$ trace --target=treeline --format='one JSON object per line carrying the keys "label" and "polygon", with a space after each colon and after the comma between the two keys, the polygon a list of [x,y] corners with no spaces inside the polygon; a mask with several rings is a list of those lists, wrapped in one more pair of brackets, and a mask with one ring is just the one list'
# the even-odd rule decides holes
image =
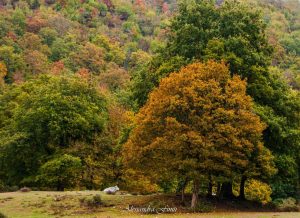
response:
{"label": "treeline", "polygon": [[[192,207],[197,207],[197,199],[200,192],[211,196],[216,193],[220,198],[233,198],[237,196],[266,203],[273,199],[299,196],[300,133],[299,124],[300,101],[298,89],[299,63],[298,42],[299,1],[250,2],[201,0],[185,1],[109,1],[26,1],[0,2],[0,189],[15,186],[27,186],[60,190],[77,188],[98,189],[117,184],[123,189],[145,193],[183,191],[190,188],[193,193]],[[253,10],[253,7],[260,7],[263,11]]]}
{"label": "treeline", "polygon": [[130,79],[135,69],[151,59],[151,54],[163,46],[168,19],[176,5],[174,1],[124,1],[120,0],[80,1],[35,1],[0,1],[0,112],[1,169],[0,174],[2,189],[18,186],[45,187],[61,190],[65,188],[82,187],[89,189],[101,189],[112,183],[118,183],[122,175],[121,146],[126,140],[132,125],[134,103],[131,99]]}

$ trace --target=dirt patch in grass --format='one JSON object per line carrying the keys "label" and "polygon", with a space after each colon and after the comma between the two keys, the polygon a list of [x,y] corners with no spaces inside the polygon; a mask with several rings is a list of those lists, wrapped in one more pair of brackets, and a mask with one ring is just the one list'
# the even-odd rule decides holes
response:
{"label": "dirt patch in grass", "polygon": [[0,203],[5,203],[3,202],[9,201],[13,199],[13,197],[5,197],[0,199]]}

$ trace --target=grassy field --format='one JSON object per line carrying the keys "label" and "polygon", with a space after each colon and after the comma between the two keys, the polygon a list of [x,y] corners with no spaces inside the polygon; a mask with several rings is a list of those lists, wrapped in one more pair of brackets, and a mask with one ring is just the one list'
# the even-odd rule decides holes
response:
{"label": "grassy field", "polygon": [[[145,205],[158,199],[164,201],[169,207],[173,207],[174,198],[170,202],[171,196],[154,195],[144,196],[122,195],[107,195],[102,192],[93,191],[51,192],[34,191],[25,193],[21,192],[0,193],[0,212],[10,218],[33,218],[68,217],[73,217],[94,218],[98,217],[109,218],[120,217],[131,218],[140,217],[163,218],[167,217],[176,218],[188,218],[192,217],[215,218],[273,218],[277,217],[288,218],[300,218],[300,213],[290,212],[291,213],[283,212],[265,212],[257,210],[261,212],[253,212],[254,208],[243,209],[223,207],[218,205],[212,213],[193,213],[183,212],[179,207],[177,212],[173,214],[145,214],[132,212],[127,209],[129,205]],[[100,194],[105,205],[98,207],[89,207],[81,203],[80,199],[88,198],[97,194]]]}

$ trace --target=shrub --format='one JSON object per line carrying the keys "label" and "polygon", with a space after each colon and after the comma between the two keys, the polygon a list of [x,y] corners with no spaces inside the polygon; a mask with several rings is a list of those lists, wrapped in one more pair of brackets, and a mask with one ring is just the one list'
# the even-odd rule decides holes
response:
{"label": "shrub", "polygon": [[7,216],[5,216],[1,211],[0,213],[0,218],[7,218]]}
{"label": "shrub", "polygon": [[272,191],[271,187],[267,184],[257,180],[251,179],[246,183],[245,190],[246,199],[259,202],[263,204],[265,204],[271,202],[272,199],[271,198]]}
{"label": "shrub", "polygon": [[14,192],[19,190],[19,187],[17,186],[7,186],[3,183],[0,182],[0,193],[3,192]]}
{"label": "shrub", "polygon": [[41,190],[37,187],[31,187],[31,190],[34,191],[38,191]]}
{"label": "shrub", "polygon": [[295,199],[291,197],[284,199],[280,198],[273,201],[273,203],[278,210],[283,211],[299,211],[299,207],[298,209],[297,204],[296,199]]}
{"label": "shrub", "polygon": [[103,205],[103,203],[100,195],[98,194],[95,195],[91,197],[87,197],[79,199],[81,205],[92,208],[94,207],[98,207],[102,205]]}
{"label": "shrub", "polygon": [[56,187],[58,192],[59,191],[64,191],[65,188],[71,188],[75,187],[76,183],[78,180],[80,176],[80,171],[82,166],[80,158],[72,156],[73,155],[64,154],[64,155],[56,157],[50,160],[43,165],[42,165],[40,169],[40,173],[37,178],[42,184],[48,187]]}
{"label": "shrub", "polygon": [[19,187],[17,186],[11,186],[6,189],[10,192],[15,192],[19,190]]}
{"label": "shrub", "polygon": [[203,213],[212,212],[215,210],[215,206],[208,202],[200,201],[195,208],[190,208],[191,212],[199,212]]}
{"label": "shrub", "polygon": [[0,192],[5,192],[6,191],[6,187],[4,183],[0,180]]}

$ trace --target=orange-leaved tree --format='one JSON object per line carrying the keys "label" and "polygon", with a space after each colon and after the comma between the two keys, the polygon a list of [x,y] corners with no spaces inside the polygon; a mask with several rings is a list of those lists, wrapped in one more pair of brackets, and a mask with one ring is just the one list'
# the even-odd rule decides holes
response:
{"label": "orange-leaved tree", "polygon": [[1,62],[0,63],[0,86],[4,85],[4,79],[7,74],[7,69],[5,64]]}
{"label": "orange-leaved tree", "polygon": [[249,171],[252,165],[259,166],[259,164],[250,164],[256,162],[261,149],[266,149],[262,146],[261,137],[265,126],[252,109],[253,103],[251,97],[246,94],[246,81],[241,80],[239,76],[231,76],[226,64],[209,61],[205,63],[195,63],[183,68],[177,73],[172,73],[169,77],[162,79],[159,86],[150,94],[148,102],[138,113],[136,119],[136,125],[124,147],[124,162],[129,166],[157,178],[161,176],[174,176],[179,175],[190,178],[193,183],[193,194],[191,208],[197,207],[201,176],[227,178],[229,182],[237,176],[241,176],[246,172],[251,175]]}

